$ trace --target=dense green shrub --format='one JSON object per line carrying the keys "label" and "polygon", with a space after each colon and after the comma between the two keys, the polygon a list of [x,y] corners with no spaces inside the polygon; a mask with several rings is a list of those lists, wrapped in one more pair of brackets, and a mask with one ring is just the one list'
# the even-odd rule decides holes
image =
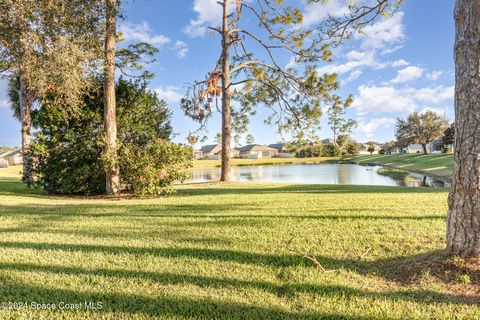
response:
{"label": "dense green shrub", "polygon": [[120,149],[119,155],[121,166],[121,173],[126,189],[140,195],[157,195],[165,193],[170,193],[174,190],[171,187],[175,181],[184,181],[188,176],[187,169],[193,165],[192,150],[181,145],[171,143],[161,138],[150,140],[146,145],[131,144]]}
{"label": "dense green shrub", "polygon": [[332,143],[328,143],[323,146],[323,150],[322,155],[324,157],[331,157],[339,155],[340,152],[339,147]]}
{"label": "dense green shrub", "polygon": [[386,151],[384,149],[380,149],[379,152],[379,154],[384,155],[386,154]]}
{"label": "dense green shrub", "polygon": [[51,105],[46,100],[41,108],[32,115],[32,120],[36,130],[31,147],[32,168],[26,168],[33,170],[34,182],[35,187],[43,187],[47,193],[74,194],[85,194],[90,195],[103,193],[105,189],[105,173],[104,166],[101,160],[102,152],[102,115],[99,111],[99,101],[86,99],[86,103],[78,113],[66,119],[63,107]]}
{"label": "dense green shrub", "polygon": [[[108,163],[108,157],[103,154],[103,94],[100,81],[98,89],[85,96],[84,104],[76,114],[66,116],[63,106],[51,105],[48,101],[44,101],[41,108],[33,114],[33,123],[36,129],[31,150],[32,164],[36,187],[42,187],[49,193],[94,195],[105,193],[105,167]],[[119,79],[116,90],[117,100],[118,143],[119,162],[122,186],[139,194],[158,194],[171,191],[170,187],[174,181],[186,178],[186,169],[192,165],[192,153],[191,148],[169,142],[172,132],[170,121],[171,113],[164,101],[158,99],[155,93],[148,90],[146,83],[141,81],[127,81]]]}
{"label": "dense green shrub", "polygon": [[319,142],[313,142],[306,140],[303,140],[289,143],[286,149],[290,153],[292,153],[295,157],[299,158],[303,158],[318,157],[322,156],[323,143]]}

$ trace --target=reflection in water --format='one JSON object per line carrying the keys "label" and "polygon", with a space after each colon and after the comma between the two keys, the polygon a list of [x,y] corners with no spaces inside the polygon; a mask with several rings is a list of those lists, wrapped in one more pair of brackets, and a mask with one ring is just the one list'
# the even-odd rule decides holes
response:
{"label": "reflection in water", "polygon": [[[232,181],[282,182],[293,183],[342,184],[365,185],[392,186],[427,187],[432,187],[439,188],[450,187],[450,183],[443,180],[416,173],[411,173],[404,179],[396,179],[378,174],[378,170],[381,166],[363,166],[355,164],[343,164],[330,163],[326,164],[300,164],[232,167]],[[216,181],[220,180],[220,168],[193,169],[190,178],[187,182],[203,182]]]}
{"label": "reflection in water", "polygon": [[[289,165],[242,166],[232,168],[232,181],[269,182],[303,183],[324,184],[376,185],[385,186],[403,186],[418,187],[422,186],[435,187],[450,187],[448,182],[421,174],[413,173],[409,174],[404,180],[397,180],[390,177],[380,175],[377,171],[381,166],[364,166],[353,164],[291,164]],[[220,168],[199,168],[192,170],[191,178],[186,182],[201,182],[218,181],[220,178]]]}

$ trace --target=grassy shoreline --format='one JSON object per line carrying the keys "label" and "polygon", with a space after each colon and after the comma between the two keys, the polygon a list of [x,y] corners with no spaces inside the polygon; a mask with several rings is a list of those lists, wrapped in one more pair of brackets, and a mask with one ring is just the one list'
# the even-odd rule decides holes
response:
{"label": "grassy shoreline", "polygon": [[[49,197],[24,188],[15,169],[0,170],[0,295],[3,301],[22,301],[42,303],[95,301],[102,302],[102,310],[23,309],[17,310],[0,309],[0,318],[131,319],[401,319],[409,318],[434,319],[471,319],[480,317],[478,290],[480,286],[480,271],[459,261],[449,259],[444,253],[447,191],[438,189],[420,188],[254,183],[210,183],[178,186],[178,194],[162,198],[120,200]],[[327,272],[320,272],[311,261],[287,250],[284,245],[292,238],[291,245],[296,251],[313,255]]]}
{"label": "grassy shoreline", "polygon": [[369,165],[377,165],[414,172],[421,173],[448,180],[451,180],[451,176],[453,172],[453,155],[447,154],[429,154],[425,155],[421,154],[398,154],[394,155],[369,155],[349,156],[343,157],[341,161],[346,161],[358,164]]}

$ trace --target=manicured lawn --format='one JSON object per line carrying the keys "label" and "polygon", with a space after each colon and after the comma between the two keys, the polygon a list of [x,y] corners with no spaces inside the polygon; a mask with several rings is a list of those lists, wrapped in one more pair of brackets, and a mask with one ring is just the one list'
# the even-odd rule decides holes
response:
{"label": "manicured lawn", "polygon": [[[448,261],[443,252],[447,190],[411,188],[234,183],[180,186],[177,195],[155,199],[118,200],[47,197],[24,188],[13,171],[0,169],[0,296],[2,302],[75,303],[90,301],[102,303],[102,310],[0,310],[0,319],[131,319],[414,319],[472,319],[480,317],[479,299],[480,271],[457,261]],[[314,255],[328,272],[320,272],[311,261],[287,250],[284,246],[291,238],[292,249]]]}
{"label": "manicured lawn", "polygon": [[[313,158],[276,158],[254,159],[232,159],[231,162],[233,166],[239,166],[260,165],[283,164],[289,164],[312,163],[321,163],[325,162],[336,161],[341,158],[335,157],[315,157]],[[220,160],[194,160],[194,167],[219,167],[221,164]]]}
{"label": "manicured lawn", "polygon": [[379,164],[393,167],[413,171],[423,172],[440,177],[451,177],[453,170],[453,155],[449,154],[429,154],[425,155],[421,154],[406,154],[384,155],[364,155],[344,157],[343,160],[346,160],[361,164]]}

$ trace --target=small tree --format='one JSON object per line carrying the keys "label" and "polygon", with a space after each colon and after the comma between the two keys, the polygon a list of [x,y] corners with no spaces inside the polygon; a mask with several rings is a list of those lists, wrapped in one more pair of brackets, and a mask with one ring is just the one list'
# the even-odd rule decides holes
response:
{"label": "small tree", "polygon": [[253,144],[255,141],[255,139],[253,135],[251,134],[249,134],[247,135],[245,140],[246,144]]}
{"label": "small tree", "polygon": [[427,144],[442,136],[448,125],[448,121],[447,121],[433,111],[427,111],[421,114],[415,112],[409,115],[406,120],[398,118],[397,121],[395,132],[397,139],[402,145],[407,145],[413,143],[422,145],[423,151],[426,155],[427,151]]}
{"label": "small tree", "polygon": [[216,134],[214,140],[215,143],[217,144],[221,144],[222,140],[222,135],[220,132]]}
{"label": "small tree", "polygon": [[[222,113],[222,156],[221,181],[228,181],[230,176],[230,157],[232,125],[236,133],[244,131],[250,115],[255,114],[255,107],[260,104],[272,110],[273,114],[265,120],[269,124],[276,124],[280,133],[286,130],[298,131],[302,129],[313,130],[320,125],[321,102],[348,104],[350,100],[342,102],[339,97],[332,96],[331,92],[339,87],[335,75],[318,75],[316,70],[319,60],[329,61],[331,56],[328,47],[313,37],[312,30],[301,27],[303,17],[299,9],[286,6],[280,1],[261,0],[257,2],[235,1],[235,8],[231,8],[232,1],[222,0],[216,2],[222,7],[222,25],[209,28],[221,36],[221,54],[216,65],[203,81],[198,81],[191,85],[182,101],[182,106],[186,114],[204,125],[215,109]],[[277,59],[279,49],[291,55],[300,68],[285,68]],[[241,24],[241,21],[257,21],[261,29],[258,35]],[[254,45],[264,50],[264,58],[255,56],[248,48]],[[232,99],[238,103],[238,108],[232,108]],[[221,108],[217,108],[217,98],[221,98]]]}
{"label": "small tree", "polygon": [[373,154],[374,151],[375,153],[375,148],[373,144],[369,144],[367,151],[371,154]]}
{"label": "small tree", "polygon": [[447,145],[451,145],[454,144],[455,138],[455,124],[453,121],[450,126],[445,129],[444,134],[443,132],[442,142]]}
{"label": "small tree", "polygon": [[[30,160],[27,155],[31,140],[31,114],[34,104],[47,95],[57,97],[67,101],[66,108],[73,109],[80,103],[82,93],[90,84],[90,79],[85,76],[85,68],[92,67],[90,63],[97,57],[100,51],[98,32],[101,19],[100,10],[101,4],[95,0],[74,0],[70,1],[54,0],[4,0],[0,4],[0,71],[12,77],[10,89],[17,97],[18,105],[16,114],[21,121],[23,161],[26,166]],[[24,170],[23,180],[31,183],[31,176],[28,170]]]}
{"label": "small tree", "polygon": [[[343,140],[350,135],[353,129],[357,124],[357,122],[353,120],[346,117],[346,110],[350,105],[353,99],[347,99],[345,104],[337,98],[336,98],[327,110],[329,123],[331,129],[333,133],[333,139],[334,143],[338,143],[337,138],[343,135]],[[342,150],[342,146],[338,144],[340,152]]]}

